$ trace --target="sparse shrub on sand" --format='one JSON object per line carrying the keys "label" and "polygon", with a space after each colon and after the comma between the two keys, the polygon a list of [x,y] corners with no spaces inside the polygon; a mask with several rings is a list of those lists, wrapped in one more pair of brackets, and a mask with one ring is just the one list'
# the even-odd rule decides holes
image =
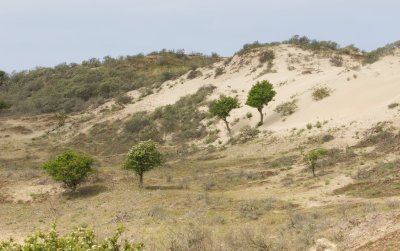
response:
{"label": "sparse shrub on sand", "polygon": [[192,70],[192,72],[191,70],[187,76],[187,79],[194,79],[198,77],[202,76],[202,72],[198,70]]}
{"label": "sparse shrub on sand", "polygon": [[330,62],[332,66],[338,67],[342,67],[343,65],[343,57],[338,55],[334,55],[336,56],[332,56],[330,59]]}
{"label": "sparse shrub on sand", "polygon": [[218,67],[215,69],[214,76],[216,78],[221,75],[225,73],[224,68],[222,67]]}
{"label": "sparse shrub on sand", "polygon": [[400,104],[398,103],[392,103],[388,105],[388,109],[393,109],[399,106]]}
{"label": "sparse shrub on sand", "polygon": [[294,100],[286,102],[283,103],[277,106],[274,110],[276,112],[282,115],[283,116],[288,116],[292,114],[296,111],[298,107],[297,106],[297,101],[295,98]]}
{"label": "sparse shrub on sand", "polygon": [[332,90],[330,88],[326,87],[315,87],[312,92],[312,96],[314,101],[318,101],[330,96],[332,92]]}
{"label": "sparse shrub on sand", "polygon": [[115,101],[117,104],[122,106],[128,104],[132,102],[132,97],[128,96],[130,95],[124,94],[120,94],[122,95],[118,95],[115,99]]}

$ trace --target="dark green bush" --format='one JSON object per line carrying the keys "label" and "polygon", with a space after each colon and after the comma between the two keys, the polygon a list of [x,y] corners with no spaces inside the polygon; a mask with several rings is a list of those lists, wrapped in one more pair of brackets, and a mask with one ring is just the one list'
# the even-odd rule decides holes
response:
{"label": "dark green bush", "polygon": [[106,57],[101,61],[97,59],[90,59],[79,64],[61,64],[51,68],[38,67],[34,70],[17,72],[9,75],[5,74],[0,81],[0,97],[7,97],[6,102],[13,105],[10,111],[27,114],[36,114],[54,112],[70,112],[81,111],[91,106],[97,106],[103,103],[108,99],[116,97],[129,91],[144,88],[148,94],[161,85],[164,81],[174,79],[184,74],[192,69],[209,65],[219,60],[219,58],[198,54],[184,55],[181,50],[177,52],[164,50],[152,53],[147,56],[140,55],[116,58]]}
{"label": "dark green bush", "polygon": [[92,172],[92,167],[94,160],[90,157],[75,151],[69,150],[57,156],[54,160],[50,160],[45,163],[42,167],[54,180],[62,182],[65,186],[73,191],[75,191],[78,185],[86,179],[88,175]]}

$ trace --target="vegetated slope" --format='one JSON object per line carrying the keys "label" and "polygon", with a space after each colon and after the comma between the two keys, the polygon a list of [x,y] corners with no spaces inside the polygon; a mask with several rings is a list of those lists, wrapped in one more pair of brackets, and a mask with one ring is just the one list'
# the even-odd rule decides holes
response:
{"label": "vegetated slope", "polygon": [[[74,63],[68,64],[63,63],[51,68],[38,67],[34,70],[17,72],[0,76],[0,101],[10,107],[10,113],[27,114],[36,114],[56,112],[63,112],[67,113],[86,110],[90,107],[94,108],[103,103],[108,99],[117,97],[126,92],[133,90],[140,90],[143,95],[147,95],[157,88],[165,81],[173,79],[189,71],[212,63],[219,60],[218,56],[211,57],[200,54],[186,54],[182,51],[165,51],[153,52],[146,56],[142,54],[117,58],[106,57],[102,60],[93,58],[78,64]],[[121,103],[125,100],[120,97]]]}
{"label": "vegetated slope", "polygon": [[[4,216],[0,224],[0,236],[14,236],[19,240],[35,229],[48,227],[54,219],[62,231],[83,224],[94,228],[103,237],[122,222],[127,228],[126,236],[130,240],[144,242],[148,250],[260,250],[269,248],[273,250],[304,250],[314,247],[319,251],[324,243],[346,250],[379,246],[396,247],[395,238],[400,226],[398,173],[400,96],[399,51],[394,47],[376,62],[365,65],[365,54],[353,49],[348,53],[331,43],[316,43],[299,38],[289,43],[261,45],[255,44],[249,45],[231,58],[186,73],[175,79],[167,81],[143,94],[136,90],[123,93],[132,98],[130,102],[119,102],[117,98],[111,98],[96,108],[85,109],[79,114],[69,114],[64,122],[51,114],[24,117],[6,116],[0,118],[0,214]],[[66,194],[62,188],[44,175],[35,167],[67,147],[76,148],[95,157],[98,161],[98,172],[81,187],[77,195]],[[167,162],[164,167],[148,172],[145,181],[146,191],[136,189],[133,175],[121,170],[121,162],[128,148],[138,141],[148,139],[157,140]],[[265,124],[260,127],[255,127],[259,119],[257,110],[244,105],[248,91],[256,81],[268,79],[277,91],[275,99],[265,108]],[[243,106],[234,110],[228,120],[232,124],[233,134],[227,135],[223,122],[208,115],[208,103],[222,94],[237,97]],[[317,147],[328,148],[327,156],[317,164],[317,177],[313,178],[304,160],[303,153]]]}
{"label": "vegetated slope", "polygon": [[[395,109],[387,109],[389,105],[400,101],[400,73],[399,50],[373,64],[364,65],[359,54],[349,55],[339,53],[335,50],[315,50],[303,49],[291,44],[280,44],[260,47],[236,55],[222,62],[215,63],[212,67],[198,68],[199,74],[192,79],[190,73],[164,83],[153,93],[141,98],[137,93],[131,92],[134,102],[110,111],[116,106],[115,102],[109,102],[94,112],[93,119],[79,125],[76,130],[86,133],[96,142],[99,130],[91,130],[93,125],[104,123],[103,127],[110,128],[107,124],[115,124],[112,131],[120,137],[128,139],[133,132],[126,129],[125,122],[138,133],[147,127],[149,123],[144,123],[131,117],[143,117],[146,111],[148,119],[154,121],[152,135],[144,133],[142,139],[152,138],[157,140],[174,138],[174,134],[180,131],[172,122],[179,123],[179,119],[171,119],[170,131],[166,131],[161,120],[157,120],[154,112],[158,110],[158,113],[168,106],[172,113],[180,113],[183,108],[178,101],[188,95],[195,97],[198,90],[211,85],[215,87],[211,96],[204,96],[208,101],[212,101],[222,94],[237,97],[242,104],[241,108],[233,110],[228,120],[232,124],[233,136],[240,135],[241,131],[248,126],[255,127],[259,119],[256,109],[244,105],[250,88],[255,82],[267,79],[273,84],[277,94],[274,100],[264,109],[265,123],[258,130],[271,130],[282,133],[289,133],[293,130],[305,129],[307,124],[319,128],[323,123],[326,129],[339,127],[354,121],[352,131],[365,129],[379,121],[394,119],[398,115]],[[217,134],[222,142],[227,142],[230,138],[225,129],[223,122],[217,119],[205,116],[197,122],[199,127],[207,125],[207,133],[201,133],[202,137]],[[200,111],[207,111],[206,103],[202,102]],[[272,53],[273,57],[263,59],[267,53]],[[314,96],[322,92],[323,96],[314,98]],[[188,142],[196,138],[187,137]],[[189,130],[196,131],[196,125]],[[218,146],[217,141],[209,142]],[[102,140],[104,144],[110,140]],[[190,114],[196,114],[193,110]]]}

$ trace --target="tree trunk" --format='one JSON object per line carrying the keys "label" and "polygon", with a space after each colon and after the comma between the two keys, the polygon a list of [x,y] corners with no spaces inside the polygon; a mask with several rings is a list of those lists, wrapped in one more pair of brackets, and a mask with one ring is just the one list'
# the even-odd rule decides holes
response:
{"label": "tree trunk", "polygon": [[139,174],[139,188],[142,189],[143,187],[143,173]]}
{"label": "tree trunk", "polygon": [[230,130],[229,124],[226,119],[225,117],[224,119],[223,119],[226,125],[226,127],[228,131],[229,135],[231,132],[231,128]]}
{"label": "tree trunk", "polygon": [[263,123],[263,119],[262,106],[261,108],[257,108],[258,112],[259,110],[260,116],[260,120],[259,125],[262,125]]}
{"label": "tree trunk", "polygon": [[312,169],[313,177],[316,177],[315,172],[315,163],[312,163],[311,167]]}

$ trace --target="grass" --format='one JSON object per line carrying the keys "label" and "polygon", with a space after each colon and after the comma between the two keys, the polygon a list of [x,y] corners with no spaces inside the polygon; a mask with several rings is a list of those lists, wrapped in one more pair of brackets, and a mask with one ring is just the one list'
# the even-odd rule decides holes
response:
{"label": "grass", "polygon": [[325,98],[330,96],[332,92],[332,90],[330,88],[326,87],[317,87],[313,89],[312,93],[312,97],[314,101],[319,101]]}
{"label": "grass", "polygon": [[297,105],[297,101],[295,98],[294,100],[286,102],[283,103],[277,106],[274,110],[276,112],[280,114],[282,115],[280,116],[288,116],[292,114],[296,111],[298,107]]}

